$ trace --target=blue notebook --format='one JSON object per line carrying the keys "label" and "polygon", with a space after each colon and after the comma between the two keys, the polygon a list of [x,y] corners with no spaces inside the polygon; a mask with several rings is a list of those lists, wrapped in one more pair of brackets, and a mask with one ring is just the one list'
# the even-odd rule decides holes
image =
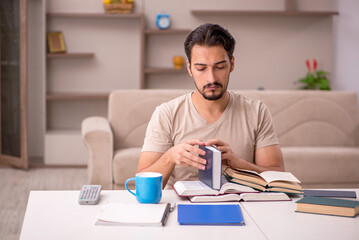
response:
{"label": "blue notebook", "polygon": [[239,204],[219,205],[208,205],[186,204],[178,204],[178,221],[180,225],[245,225],[241,210]]}

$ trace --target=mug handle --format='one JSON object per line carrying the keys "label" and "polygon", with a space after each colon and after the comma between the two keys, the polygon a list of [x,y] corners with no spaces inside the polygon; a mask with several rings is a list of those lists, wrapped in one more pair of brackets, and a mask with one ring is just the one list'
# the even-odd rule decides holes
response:
{"label": "mug handle", "polygon": [[125,187],[129,192],[135,196],[137,195],[131,191],[128,187],[127,185],[129,181],[134,181],[137,179],[135,178],[130,178],[128,179],[127,179],[125,183]]}

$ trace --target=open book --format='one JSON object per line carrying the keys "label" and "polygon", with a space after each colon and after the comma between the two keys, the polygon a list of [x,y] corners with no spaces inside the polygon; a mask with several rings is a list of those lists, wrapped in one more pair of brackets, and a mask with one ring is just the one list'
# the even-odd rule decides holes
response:
{"label": "open book", "polygon": [[235,169],[228,167],[225,167],[223,172],[230,182],[232,182],[248,186],[261,191],[282,192],[289,193],[302,194],[303,190],[298,179],[294,175],[289,172],[271,171],[267,171],[260,173],[253,171],[241,169]]}
{"label": "open book", "polygon": [[213,189],[204,183],[200,181],[177,181],[173,186],[173,188],[179,196],[185,197],[192,196],[215,195],[219,195],[231,193],[259,192],[256,190],[250,187],[234,183],[228,182],[224,176],[222,176],[222,187],[218,190]]}
{"label": "open book", "polygon": [[250,193],[232,194],[228,194],[212,196],[194,196],[188,197],[190,201],[194,203],[215,202],[229,202],[244,201],[248,202],[265,201],[290,201],[291,199],[287,194],[280,192],[258,192],[254,193]]}
{"label": "open book", "polygon": [[123,203],[107,203],[96,219],[95,225],[117,225],[132,226],[130,225],[139,226],[164,226],[168,216],[170,208],[170,203],[150,204],[137,204]]}

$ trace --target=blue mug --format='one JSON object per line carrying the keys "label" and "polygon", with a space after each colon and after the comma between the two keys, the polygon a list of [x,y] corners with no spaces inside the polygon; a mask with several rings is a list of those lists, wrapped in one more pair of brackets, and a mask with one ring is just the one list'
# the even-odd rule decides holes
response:
{"label": "blue mug", "polygon": [[[125,185],[126,189],[132,194],[136,197],[137,201],[141,203],[149,203],[154,204],[160,202],[162,195],[162,175],[161,173],[149,172],[140,172],[142,173],[137,173],[135,178],[130,178],[126,180]],[[130,190],[129,189],[127,185],[129,181],[135,181],[136,193],[135,193]]]}

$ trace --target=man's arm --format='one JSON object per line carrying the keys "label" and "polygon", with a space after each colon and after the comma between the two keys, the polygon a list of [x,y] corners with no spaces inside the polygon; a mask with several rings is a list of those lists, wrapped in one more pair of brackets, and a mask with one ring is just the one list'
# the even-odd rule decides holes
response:
{"label": "man's arm", "polygon": [[255,150],[254,163],[251,163],[235,155],[228,144],[221,141],[217,139],[214,139],[207,142],[206,145],[216,145],[218,149],[222,152],[222,158],[223,162],[233,168],[239,168],[251,170],[258,172],[269,171],[284,171],[284,163],[282,153],[279,145],[273,145],[265,147]]}
{"label": "man's arm", "polygon": [[204,156],[205,152],[194,145],[204,145],[203,141],[196,139],[198,140],[190,140],[184,143],[178,144],[174,146],[164,153],[152,152],[142,152],[139,159],[138,167],[137,172],[160,172],[163,176],[163,187],[165,187],[172,172],[176,164],[186,166],[190,166],[194,167],[198,169],[204,169],[207,161],[197,155],[199,154]]}

